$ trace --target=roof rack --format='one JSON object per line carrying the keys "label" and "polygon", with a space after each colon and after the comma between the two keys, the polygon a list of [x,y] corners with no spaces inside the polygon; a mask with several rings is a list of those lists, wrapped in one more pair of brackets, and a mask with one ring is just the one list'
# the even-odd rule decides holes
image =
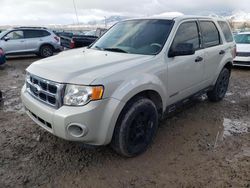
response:
{"label": "roof rack", "polygon": [[22,26],[20,27],[15,27],[15,29],[48,29],[45,27],[34,27],[26,26]]}

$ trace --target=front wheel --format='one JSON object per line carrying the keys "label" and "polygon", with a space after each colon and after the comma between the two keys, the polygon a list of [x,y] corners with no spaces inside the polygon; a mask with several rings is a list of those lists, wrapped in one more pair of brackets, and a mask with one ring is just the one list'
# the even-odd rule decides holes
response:
{"label": "front wheel", "polygon": [[223,69],[220,74],[213,89],[207,93],[208,99],[213,102],[217,102],[222,100],[224,98],[228,88],[230,76],[230,72],[227,68],[223,68]]}
{"label": "front wheel", "polygon": [[149,146],[152,142],[157,130],[158,126],[158,114],[157,109],[154,103],[150,100],[146,98],[139,98],[135,100],[126,105],[119,118],[115,128],[113,138],[111,144],[112,148],[117,152],[122,155],[126,157],[133,157],[138,155],[146,151]]}

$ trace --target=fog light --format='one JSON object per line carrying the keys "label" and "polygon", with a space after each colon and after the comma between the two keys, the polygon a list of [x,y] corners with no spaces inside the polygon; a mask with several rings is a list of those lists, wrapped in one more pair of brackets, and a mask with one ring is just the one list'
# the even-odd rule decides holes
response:
{"label": "fog light", "polygon": [[79,138],[85,136],[87,133],[87,127],[83,125],[79,124],[70,124],[67,128],[68,133],[73,137]]}

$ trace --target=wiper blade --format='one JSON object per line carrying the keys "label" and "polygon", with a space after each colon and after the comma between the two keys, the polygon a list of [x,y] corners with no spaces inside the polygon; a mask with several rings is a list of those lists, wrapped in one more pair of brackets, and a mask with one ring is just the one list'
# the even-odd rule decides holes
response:
{"label": "wiper blade", "polygon": [[130,53],[122,49],[118,48],[104,48],[103,50],[108,51],[119,52],[126,53]]}
{"label": "wiper blade", "polygon": [[102,51],[105,50],[105,49],[98,46],[94,46],[94,48],[95,48]]}

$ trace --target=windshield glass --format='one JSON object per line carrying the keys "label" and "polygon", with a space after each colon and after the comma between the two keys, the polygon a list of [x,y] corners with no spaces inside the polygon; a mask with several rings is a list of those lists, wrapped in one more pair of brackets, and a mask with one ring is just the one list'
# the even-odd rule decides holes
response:
{"label": "windshield glass", "polygon": [[125,21],[118,23],[114,26],[95,43],[92,48],[100,50],[114,51],[116,52],[136,54],[151,55],[155,55],[159,53],[164,45],[168,37],[173,25],[173,20],[128,20],[130,21]]}
{"label": "windshield glass", "polygon": [[10,30],[5,30],[7,31],[2,31],[0,34],[0,39],[6,34],[8,34],[6,33]]}
{"label": "windshield glass", "polygon": [[236,35],[235,38],[236,43],[241,44],[250,44],[250,34],[238,34],[240,35]]}
{"label": "windshield glass", "polygon": [[84,34],[90,36],[95,36],[96,31],[94,30],[90,31],[89,31]]}

